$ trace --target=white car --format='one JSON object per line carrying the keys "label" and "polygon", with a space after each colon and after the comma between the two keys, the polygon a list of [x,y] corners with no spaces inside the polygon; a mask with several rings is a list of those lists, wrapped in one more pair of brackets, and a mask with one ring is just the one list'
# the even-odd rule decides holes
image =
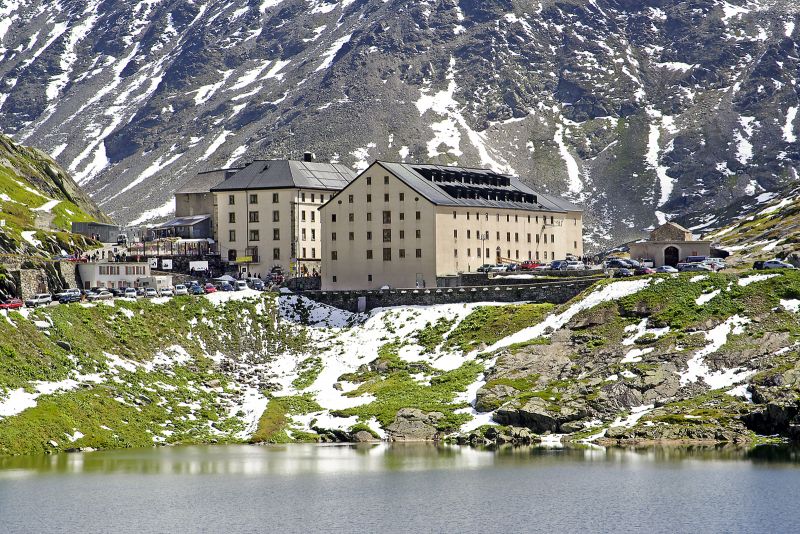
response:
{"label": "white car", "polygon": [[186,286],[182,284],[177,284],[175,287],[175,295],[188,295],[188,290]]}
{"label": "white car", "polygon": [[146,287],[144,296],[148,298],[157,297],[158,293],[155,288],[147,288]]}
{"label": "white car", "polygon": [[42,305],[47,305],[52,302],[52,298],[50,294],[41,293],[43,294],[36,294],[30,298],[25,301],[25,307],[34,307]]}
{"label": "white car", "polygon": [[137,297],[137,292],[135,288],[129,287],[125,289],[124,296],[125,298],[129,298],[136,299]]}
{"label": "white car", "polygon": [[109,291],[103,290],[98,292],[87,295],[87,300],[91,301],[102,300],[109,300],[113,298],[113,295]]}
{"label": "white car", "polygon": [[795,267],[791,264],[782,261],[777,259],[772,259],[774,260],[769,260],[764,262],[763,269],[794,269]]}
{"label": "white car", "polygon": [[75,296],[80,297],[81,293],[80,289],[72,288],[68,288],[63,291],[55,295],[56,297],[60,299],[64,297],[71,296]]}
{"label": "white car", "polygon": [[496,264],[490,268],[490,272],[507,272],[507,266],[504,264]]}
{"label": "white car", "polygon": [[165,297],[171,297],[174,295],[173,290],[169,287],[165,287],[160,289],[159,294],[160,296]]}
{"label": "white car", "polygon": [[239,280],[234,283],[234,288],[236,291],[240,291],[247,290],[248,288],[246,281],[243,280]]}
{"label": "white car", "polygon": [[664,265],[659,267],[655,269],[656,273],[670,273],[670,274],[679,272],[677,268],[668,265]]}
{"label": "white car", "polygon": [[575,261],[567,261],[565,265],[562,266],[562,269],[569,271],[572,270],[576,271],[579,270],[585,270],[586,266],[583,262]]}

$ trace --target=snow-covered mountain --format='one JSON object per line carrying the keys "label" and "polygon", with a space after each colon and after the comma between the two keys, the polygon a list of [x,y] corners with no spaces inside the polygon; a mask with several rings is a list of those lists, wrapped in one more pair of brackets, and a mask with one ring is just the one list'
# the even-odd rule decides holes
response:
{"label": "snow-covered mountain", "polygon": [[662,219],[722,208],[737,200],[781,188],[796,177],[799,49],[798,4],[790,0],[144,0],[6,0],[0,4],[0,131],[53,153],[105,210],[120,220],[141,222],[168,213],[172,190],[199,170],[245,163],[254,157],[299,155],[304,150],[362,168],[372,158],[480,165],[518,174],[537,185],[587,205],[592,238],[598,248],[631,237]]}

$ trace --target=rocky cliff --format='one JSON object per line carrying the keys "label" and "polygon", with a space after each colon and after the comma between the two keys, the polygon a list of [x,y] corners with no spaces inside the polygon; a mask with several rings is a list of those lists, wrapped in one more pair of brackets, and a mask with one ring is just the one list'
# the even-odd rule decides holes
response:
{"label": "rocky cliff", "polygon": [[642,229],[668,217],[704,212],[777,189],[796,179],[798,95],[797,4],[787,0],[562,0],[558,1],[388,0],[151,0],[136,2],[101,0],[17,0],[0,6],[0,127],[18,139],[32,141],[55,155],[115,219],[139,222],[168,214],[172,190],[198,170],[246,162],[251,157],[298,155],[303,149],[362,168],[372,158],[480,165],[517,173],[538,186],[586,204],[593,247],[603,248],[613,242],[639,236]]}

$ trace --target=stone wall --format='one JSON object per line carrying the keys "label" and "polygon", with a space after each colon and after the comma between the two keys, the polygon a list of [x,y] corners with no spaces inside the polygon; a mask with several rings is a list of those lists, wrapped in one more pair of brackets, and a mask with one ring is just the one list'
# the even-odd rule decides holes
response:
{"label": "stone wall", "polygon": [[58,262],[57,266],[65,282],[67,287],[74,288],[82,288],[82,282],[75,262],[63,261],[65,262]]}
{"label": "stone wall", "polygon": [[317,302],[356,313],[383,307],[484,302],[528,302],[561,304],[570,300],[595,283],[594,279],[583,278],[562,282],[555,282],[532,285],[519,285],[449,288],[414,289],[400,290],[332,291],[304,291],[303,295]]}
{"label": "stone wall", "polygon": [[293,291],[317,291],[321,289],[321,277],[296,277],[286,280],[285,285],[287,288]]}
{"label": "stone wall", "polygon": [[465,287],[496,285],[537,285],[543,283],[550,283],[554,281],[547,278],[579,279],[584,278],[602,278],[608,275],[601,269],[596,270],[572,271],[560,271],[556,270],[538,271],[535,274],[543,277],[542,279],[530,278],[514,278],[519,275],[534,274],[529,272],[487,273],[463,273],[456,277],[447,277],[445,283],[440,284],[440,286],[449,287]]}

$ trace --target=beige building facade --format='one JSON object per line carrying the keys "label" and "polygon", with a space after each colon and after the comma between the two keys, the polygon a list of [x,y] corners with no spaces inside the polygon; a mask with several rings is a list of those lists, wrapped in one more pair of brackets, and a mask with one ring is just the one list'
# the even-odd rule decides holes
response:
{"label": "beige building facade", "polygon": [[231,168],[200,172],[185,183],[175,192],[175,219],[191,217],[210,216],[212,223],[210,238],[217,240],[217,229],[216,224],[217,218],[215,196],[210,190],[232,176],[241,169]]}
{"label": "beige building facade", "polygon": [[292,161],[269,161],[257,160],[231,178],[212,189],[215,197],[217,217],[216,223],[218,248],[223,260],[249,275],[265,277],[274,267],[293,275],[320,272],[322,227],[318,209],[354,177],[354,173],[342,165],[323,163]]}
{"label": "beige building facade", "polygon": [[571,256],[583,256],[583,231],[582,210],[568,202],[534,192],[517,179],[486,170],[376,162],[320,209],[323,225],[322,248],[322,289],[329,290],[435,287],[438,277],[473,271],[485,263],[535,261],[546,262]]}
{"label": "beige building facade", "polygon": [[654,268],[666,265],[674,266],[692,256],[697,257],[701,256],[706,257],[710,256],[711,241],[695,240],[691,231],[673,222],[669,222],[651,231],[650,239],[632,243],[629,247],[630,258],[634,259],[652,262]]}

